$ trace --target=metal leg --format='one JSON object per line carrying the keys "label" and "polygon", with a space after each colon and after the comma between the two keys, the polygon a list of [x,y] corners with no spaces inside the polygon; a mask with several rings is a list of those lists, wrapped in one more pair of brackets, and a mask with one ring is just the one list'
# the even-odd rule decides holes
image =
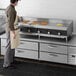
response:
{"label": "metal leg", "polygon": [[1,54],[1,37],[0,39],[0,56]]}
{"label": "metal leg", "polygon": [[68,60],[68,54],[69,56],[68,48],[68,44],[67,46],[68,41],[68,37],[66,37],[66,41],[67,49],[67,65],[69,61]]}
{"label": "metal leg", "polygon": [[40,57],[40,42],[38,42],[38,61]]}
{"label": "metal leg", "polygon": [[40,57],[40,31],[38,29],[38,41],[39,39],[38,46],[38,61]]}

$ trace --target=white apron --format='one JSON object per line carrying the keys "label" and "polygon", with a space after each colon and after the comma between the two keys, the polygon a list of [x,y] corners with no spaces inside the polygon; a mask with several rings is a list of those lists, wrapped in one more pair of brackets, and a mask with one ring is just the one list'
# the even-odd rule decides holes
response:
{"label": "white apron", "polygon": [[[19,33],[20,29],[16,29],[18,30],[15,30],[16,37],[14,38],[16,39],[14,39],[12,34],[10,30],[10,39],[11,45],[11,49],[14,49],[18,47],[20,43],[20,37]],[[14,28],[19,28],[16,26],[18,23],[18,16],[16,16],[16,19],[14,23]]]}

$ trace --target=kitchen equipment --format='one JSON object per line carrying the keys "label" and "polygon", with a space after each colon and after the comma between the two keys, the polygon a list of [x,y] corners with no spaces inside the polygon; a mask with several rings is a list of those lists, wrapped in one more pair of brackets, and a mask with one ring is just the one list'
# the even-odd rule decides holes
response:
{"label": "kitchen equipment", "polygon": [[[31,31],[31,28],[34,29],[33,32],[30,32],[30,33],[36,33],[35,35],[39,35],[39,36],[45,36],[45,37],[54,37],[54,38],[66,38],[66,41],[68,38],[69,37],[72,36],[72,32],[73,32],[73,21],[72,20],[64,20],[64,19],[52,19],[52,18],[30,18],[30,21],[31,23],[29,24],[28,22],[27,24],[19,23],[19,25],[21,29],[21,32],[24,32],[24,28],[29,28],[29,29],[27,29],[28,30],[30,29],[30,31]],[[32,20],[34,24],[31,24],[32,23]],[[29,18],[26,19],[29,20]],[[26,30],[25,30],[25,33],[26,33]],[[39,31],[39,33],[36,32]],[[34,25],[36,25],[35,27]],[[27,31],[28,33],[29,31]],[[36,29],[36,30],[35,29]],[[34,31],[35,30],[35,31]]]}

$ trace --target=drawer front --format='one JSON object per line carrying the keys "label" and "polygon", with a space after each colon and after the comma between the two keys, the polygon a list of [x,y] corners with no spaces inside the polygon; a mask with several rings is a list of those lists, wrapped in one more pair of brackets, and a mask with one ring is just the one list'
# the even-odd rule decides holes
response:
{"label": "drawer front", "polygon": [[6,39],[1,39],[1,46],[6,46],[7,42],[6,44]]}
{"label": "drawer front", "polygon": [[38,59],[38,51],[32,51],[19,49],[16,49],[15,52],[15,56],[18,57],[27,58],[34,59]]}
{"label": "drawer front", "polygon": [[6,49],[5,47],[1,47],[1,55],[5,55]]}
{"label": "drawer front", "polygon": [[71,54],[76,54],[76,47],[68,47],[68,53]]}
{"label": "drawer front", "polygon": [[21,48],[33,50],[38,50],[38,43],[33,42],[21,41],[20,42],[20,46],[19,44],[18,48]]}
{"label": "drawer front", "polygon": [[52,44],[45,44],[41,43],[40,46],[40,51],[45,51],[49,52],[62,53],[67,54],[67,47],[65,46],[56,45]]}
{"label": "drawer front", "polygon": [[71,64],[76,65],[76,54],[72,54],[74,55],[69,55],[68,58],[68,64]]}
{"label": "drawer front", "polygon": [[40,60],[50,61],[53,62],[66,63],[67,63],[67,55],[64,55],[51,53],[40,52]]}
{"label": "drawer front", "polygon": [[[16,49],[15,51],[15,55],[16,57],[27,58],[34,59],[38,59],[38,51],[32,51],[26,50]],[[5,55],[6,51],[5,47],[1,47],[1,55]]]}

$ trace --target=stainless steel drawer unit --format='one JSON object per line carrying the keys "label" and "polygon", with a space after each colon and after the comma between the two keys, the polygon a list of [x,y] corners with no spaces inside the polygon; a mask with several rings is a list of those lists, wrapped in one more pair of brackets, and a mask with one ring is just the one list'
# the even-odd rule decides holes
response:
{"label": "stainless steel drawer unit", "polygon": [[67,54],[67,46],[58,45],[54,44],[50,44],[42,43],[40,45],[40,51],[41,51],[45,52],[43,51],[47,52],[58,53],[64,54]]}
{"label": "stainless steel drawer unit", "polygon": [[17,47],[19,48],[31,50],[38,50],[38,43],[34,42],[26,41],[20,41],[20,45]]}
{"label": "stainless steel drawer unit", "polygon": [[40,60],[48,61],[61,63],[67,63],[67,55],[63,55],[59,54],[51,53],[40,52]]}

